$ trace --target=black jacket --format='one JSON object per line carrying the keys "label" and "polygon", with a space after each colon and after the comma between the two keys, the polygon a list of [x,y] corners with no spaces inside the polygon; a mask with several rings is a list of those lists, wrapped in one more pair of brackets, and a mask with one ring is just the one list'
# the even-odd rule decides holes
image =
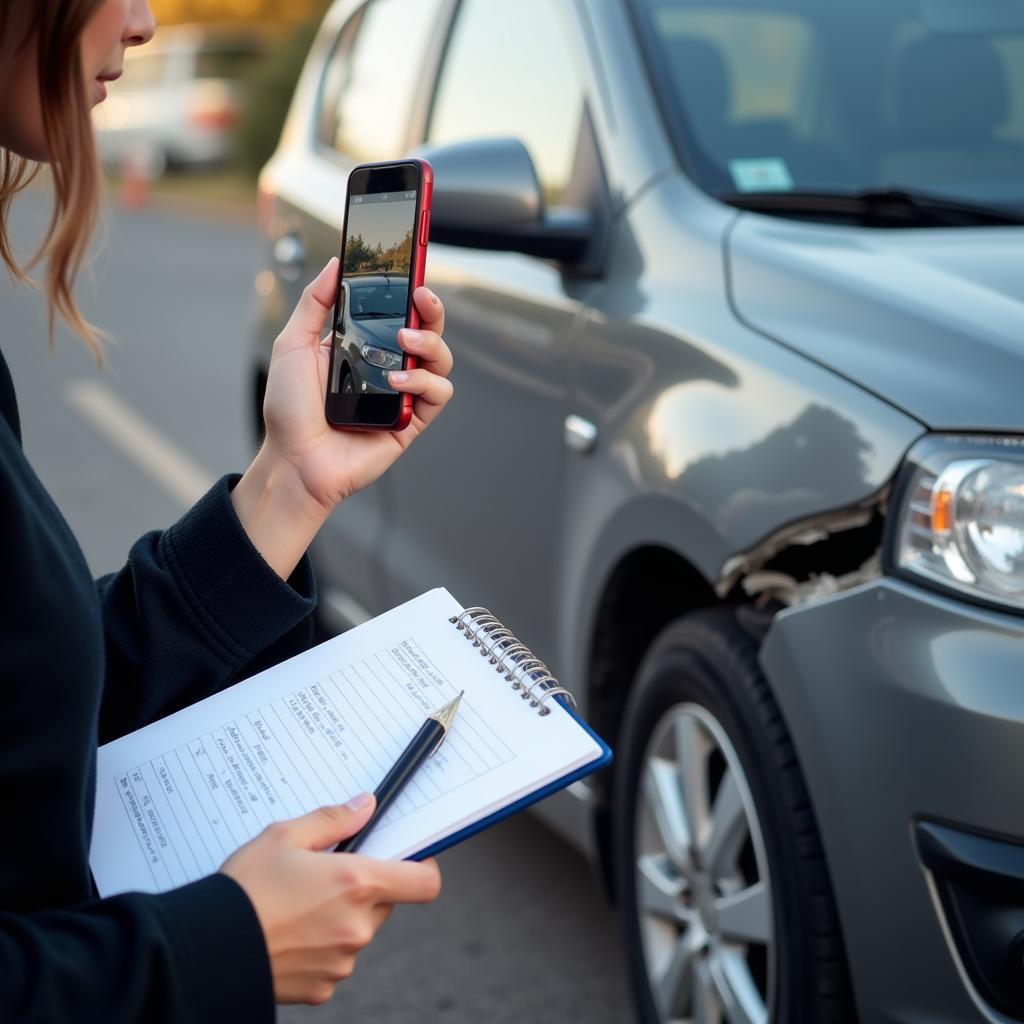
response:
{"label": "black jacket", "polygon": [[306,641],[316,588],[306,561],[287,584],[278,578],[250,543],[230,505],[231,478],[222,479],[173,527],[140,538],[120,572],[94,582],[72,532],[23,455],[14,389],[8,368],[0,354],[0,880],[0,1021],[9,1022],[148,1024],[234,1020],[256,1024],[274,1020],[272,984],[262,932],[250,901],[236,883],[220,873],[166,894],[96,898],[88,866],[95,785],[96,745],[153,721],[218,689],[256,667],[255,657],[275,644],[277,655]]}

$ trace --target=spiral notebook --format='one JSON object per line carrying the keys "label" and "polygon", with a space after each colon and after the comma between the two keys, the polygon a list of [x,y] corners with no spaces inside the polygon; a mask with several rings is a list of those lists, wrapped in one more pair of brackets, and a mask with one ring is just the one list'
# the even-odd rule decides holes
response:
{"label": "spiral notebook", "polygon": [[612,752],[574,712],[572,698],[541,661],[486,609],[461,607],[445,589],[435,589],[305,653],[98,749],[96,807],[90,863],[101,896],[128,891],[166,891],[214,872],[232,852],[270,824],[374,789],[429,713],[465,691],[452,731],[436,753],[419,771],[362,846],[361,854],[387,859],[422,858],[438,852],[607,764]]}

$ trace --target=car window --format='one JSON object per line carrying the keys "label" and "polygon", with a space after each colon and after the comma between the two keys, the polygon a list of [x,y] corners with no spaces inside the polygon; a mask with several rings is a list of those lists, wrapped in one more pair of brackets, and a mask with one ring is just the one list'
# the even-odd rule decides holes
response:
{"label": "car window", "polygon": [[748,0],[637,0],[653,42],[653,58],[667,94],[666,115],[683,139],[687,162],[697,181],[716,194],[771,191],[854,194],[898,190],[938,195],[962,202],[1021,207],[1024,200],[1024,17],[1017,3],[957,3],[941,0]]}
{"label": "car window", "polygon": [[355,162],[395,159],[405,153],[411,105],[421,81],[421,63],[436,17],[439,0],[369,0],[343,29],[324,76],[321,104],[320,141]]}
{"label": "car window", "polygon": [[706,160],[724,149],[741,145],[747,146],[731,166],[734,175],[743,175],[749,159],[749,174],[769,176],[774,166],[777,174],[791,174],[793,140],[807,134],[803,122],[809,111],[805,84],[811,76],[816,54],[811,26],[803,16],[787,11],[728,10],[704,5],[669,5],[659,8],[658,28],[669,56],[666,63],[672,83],[681,101],[699,156]]}
{"label": "car window", "polygon": [[406,310],[408,277],[385,278],[382,282],[379,275],[374,275],[374,283],[362,283],[357,281],[350,281],[351,299],[351,319],[358,320],[404,317]]}
{"label": "car window", "polygon": [[583,90],[572,61],[565,23],[553,0],[518,0],[513,4],[490,0],[462,0],[447,48],[430,117],[428,140],[437,144],[476,138],[514,136],[521,140],[530,152],[549,204],[559,202],[570,179],[582,112]]}
{"label": "car window", "polygon": [[[724,10],[683,8],[664,11],[660,27],[678,48],[680,60],[671,69],[682,76],[679,84],[682,89],[689,84],[682,58],[699,60],[698,45],[721,56],[732,87],[726,114],[733,124],[762,119],[773,119],[793,124],[798,120],[803,84],[813,52],[810,25],[798,15],[779,11],[733,12]],[[700,98],[687,91],[683,96],[694,110],[699,110]]]}
{"label": "car window", "polygon": [[333,46],[331,54],[326,63],[320,86],[320,90],[317,137],[321,144],[330,148],[334,147],[338,123],[338,107],[342,91],[345,87],[348,70],[348,57],[365,8],[360,8],[345,24]]}

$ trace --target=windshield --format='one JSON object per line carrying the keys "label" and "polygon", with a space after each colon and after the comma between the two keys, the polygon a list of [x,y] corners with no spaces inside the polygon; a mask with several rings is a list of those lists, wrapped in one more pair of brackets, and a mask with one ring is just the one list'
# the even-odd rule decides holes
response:
{"label": "windshield", "polygon": [[360,320],[394,318],[403,318],[406,312],[408,277],[396,277],[390,278],[379,277],[374,283],[350,283],[351,300],[350,307],[350,315],[353,320]]}
{"label": "windshield", "polygon": [[636,0],[671,124],[687,169],[701,186],[724,199],[738,194],[910,192],[1024,212],[1024,0]]}

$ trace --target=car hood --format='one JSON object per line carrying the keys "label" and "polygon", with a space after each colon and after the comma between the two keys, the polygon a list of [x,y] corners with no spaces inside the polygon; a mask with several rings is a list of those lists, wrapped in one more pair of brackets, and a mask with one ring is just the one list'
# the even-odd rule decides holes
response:
{"label": "car hood", "polygon": [[1002,227],[900,230],[843,228],[781,220],[756,214],[739,215],[727,241],[732,301],[737,314],[749,325],[878,395],[933,429],[1013,431],[1024,430],[1024,253],[1024,227]]}
{"label": "car hood", "polygon": [[357,335],[360,345],[369,344],[395,352],[401,351],[397,338],[397,331],[404,326],[404,317],[377,320],[355,320],[351,321]]}

